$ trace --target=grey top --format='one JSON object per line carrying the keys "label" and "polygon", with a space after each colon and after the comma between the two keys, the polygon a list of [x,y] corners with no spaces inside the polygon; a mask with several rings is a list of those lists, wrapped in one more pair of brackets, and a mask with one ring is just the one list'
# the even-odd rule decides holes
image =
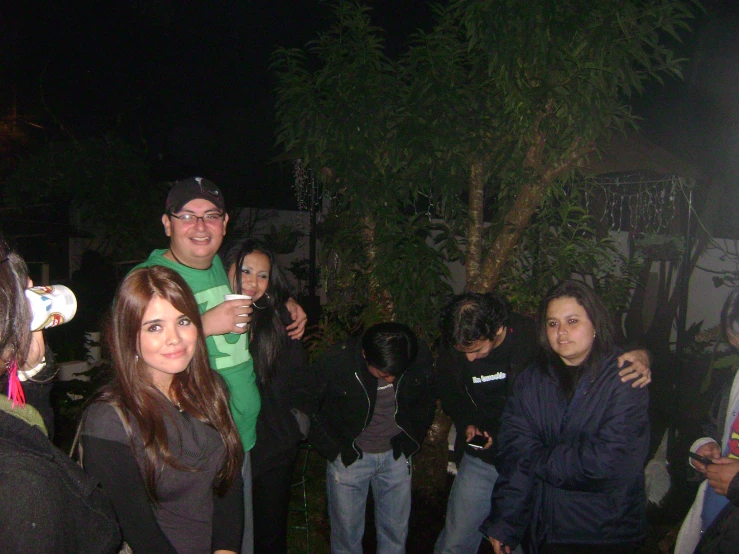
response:
{"label": "grey top", "polygon": [[[157,491],[158,502],[150,505],[159,527],[179,554],[210,554],[213,522],[214,500],[213,486],[216,474],[222,465],[225,453],[225,447],[217,431],[185,413],[181,413],[173,406],[169,406],[164,419],[167,427],[170,453],[184,466],[195,471],[185,471],[166,466],[159,471],[157,482]],[[112,405],[99,403],[91,406],[86,412],[82,432],[83,436],[131,445],[120,417]],[[132,421],[132,430],[136,460],[141,460],[143,444],[138,426]],[[131,483],[132,488],[145,486],[142,476],[137,483]]]}
{"label": "grey top", "polygon": [[401,431],[395,421],[396,403],[395,389],[393,385],[381,379],[378,379],[377,399],[373,415],[368,425],[356,439],[357,444],[363,452],[374,453],[382,453],[391,450],[392,446],[390,440]]}

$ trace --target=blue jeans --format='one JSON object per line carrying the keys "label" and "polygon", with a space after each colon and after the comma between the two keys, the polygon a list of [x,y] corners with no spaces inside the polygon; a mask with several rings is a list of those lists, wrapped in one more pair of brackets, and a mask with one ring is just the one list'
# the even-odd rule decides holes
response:
{"label": "blue jeans", "polygon": [[434,550],[434,554],[477,554],[483,535],[478,529],[491,512],[491,499],[494,486],[499,474],[494,466],[484,462],[473,456],[464,453],[449,496],[446,515],[445,526],[436,542]]}
{"label": "blue jeans", "polygon": [[398,460],[394,460],[392,450],[382,453],[365,453],[347,468],[338,456],[334,462],[328,462],[326,476],[328,508],[331,527],[331,554],[362,554],[362,541],[365,525],[365,513],[368,490],[371,484],[375,506],[375,523],[377,531],[377,554],[404,554],[411,506],[411,463],[402,454]]}

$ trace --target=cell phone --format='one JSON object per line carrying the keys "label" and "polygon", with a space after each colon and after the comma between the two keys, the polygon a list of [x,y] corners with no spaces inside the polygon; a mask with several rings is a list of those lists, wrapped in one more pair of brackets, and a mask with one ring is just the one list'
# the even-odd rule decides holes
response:
{"label": "cell phone", "polygon": [[693,452],[689,452],[688,454],[690,458],[691,458],[705,465],[709,465],[714,463],[713,460],[695,453]]}
{"label": "cell phone", "polygon": [[484,436],[480,435],[475,435],[467,444],[471,447],[477,449],[483,449],[488,442],[488,438]]}

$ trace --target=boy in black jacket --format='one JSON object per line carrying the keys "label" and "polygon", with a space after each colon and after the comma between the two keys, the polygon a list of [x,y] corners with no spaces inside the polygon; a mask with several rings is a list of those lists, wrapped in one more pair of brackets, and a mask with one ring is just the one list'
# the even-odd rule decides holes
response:
{"label": "boy in black jacket", "polygon": [[435,397],[432,379],[432,358],[429,350],[423,343],[419,344],[414,334],[407,326],[396,323],[382,323],[367,329],[361,339],[352,339],[334,346],[322,356],[311,370],[303,373],[303,386],[293,392],[293,404],[311,414],[311,428],[308,440],[328,460],[326,477],[332,553],[361,553],[368,486],[372,486],[375,503],[375,520],[377,531],[377,553],[382,554],[404,553],[411,502],[412,455],[419,450],[425,434],[433,419],[435,407]]}

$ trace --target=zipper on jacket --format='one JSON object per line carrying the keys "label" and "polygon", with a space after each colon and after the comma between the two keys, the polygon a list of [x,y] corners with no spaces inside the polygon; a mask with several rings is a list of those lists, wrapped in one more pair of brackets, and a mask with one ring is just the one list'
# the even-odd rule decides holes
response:
{"label": "zipper on jacket", "polygon": [[[368,404],[367,411],[365,417],[365,421],[362,430],[360,434],[365,430],[369,422],[369,414],[371,406],[371,401],[368,393],[359,375],[355,371],[355,377],[358,381],[364,392],[367,399]],[[356,436],[352,442],[352,447],[355,451],[360,458],[361,454],[356,446],[356,439],[359,435]]]}
{"label": "zipper on jacket", "polygon": [[405,374],[404,372],[398,380],[397,385],[395,389],[395,407],[394,420],[396,424],[416,445],[416,450],[407,456],[407,460],[409,475],[411,470],[410,465],[410,457],[420,450],[420,444],[397,422],[398,406],[398,395],[400,388],[400,384]]}

